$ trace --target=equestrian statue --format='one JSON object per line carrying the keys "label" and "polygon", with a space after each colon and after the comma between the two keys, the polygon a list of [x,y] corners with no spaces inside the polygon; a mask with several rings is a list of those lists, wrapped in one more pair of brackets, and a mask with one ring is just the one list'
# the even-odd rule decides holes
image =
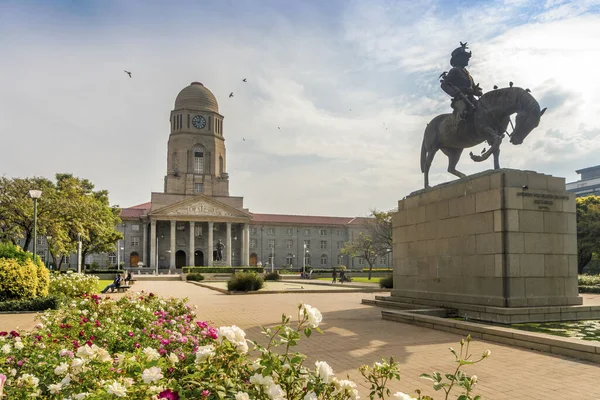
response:
{"label": "equestrian statue", "polygon": [[515,124],[510,135],[510,142],[515,145],[521,144],[530,132],[539,125],[540,119],[547,108],[540,110],[540,106],[529,90],[513,86],[512,81],[509,88],[496,89],[483,94],[482,89],[476,84],[466,68],[472,53],[467,50],[467,43],[460,42],[461,46],[451,53],[451,70],[440,75],[442,90],[452,97],[453,114],[440,114],[430,121],[425,129],[420,158],[421,170],[424,174],[424,187],[429,187],[429,170],[436,152],[440,149],[449,159],[448,172],[461,178],[467,176],[455,169],[464,149],[486,142],[490,145],[489,149],[483,151],[481,155],[470,154],[472,160],[479,162],[486,160],[493,154],[494,169],[500,169],[499,162],[500,145],[509,124],[511,115],[516,113]]}

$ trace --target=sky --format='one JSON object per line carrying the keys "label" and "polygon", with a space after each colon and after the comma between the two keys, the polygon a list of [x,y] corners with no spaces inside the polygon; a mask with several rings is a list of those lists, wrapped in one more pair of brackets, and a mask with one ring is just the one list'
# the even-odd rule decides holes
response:
{"label": "sky", "polygon": [[[52,178],[57,172],[69,172],[95,182],[96,188],[109,190],[111,203],[125,207],[147,202],[151,192],[163,192],[170,114],[179,91],[194,81],[200,81],[216,95],[223,116],[231,196],[244,196],[245,206],[257,213],[364,216],[372,209],[389,210],[412,191],[422,188],[423,178],[418,164],[424,127],[436,115],[450,111],[449,97],[440,90],[438,76],[449,69],[449,55],[461,42],[468,42],[472,55],[469,71],[485,91],[508,86],[508,81],[528,89],[546,111],[539,125],[519,147],[503,141],[500,158],[501,167],[531,170],[577,181],[575,170],[600,164],[600,80],[596,75],[600,58],[600,0],[521,0],[487,1],[298,0],[128,1],[57,1],[0,0],[0,173],[8,177],[42,176]],[[456,179],[446,172],[448,158],[438,152],[429,179],[433,185]],[[456,169],[469,174],[493,168],[492,158],[479,164],[471,161],[466,151]]]}

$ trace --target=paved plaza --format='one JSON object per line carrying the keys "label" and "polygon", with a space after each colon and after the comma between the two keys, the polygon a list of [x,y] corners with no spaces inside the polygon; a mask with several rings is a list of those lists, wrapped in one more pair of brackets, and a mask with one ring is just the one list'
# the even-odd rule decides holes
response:
{"label": "paved plaza", "polygon": [[[458,348],[461,336],[416,326],[381,320],[381,309],[359,304],[362,298],[373,298],[376,294],[354,293],[292,293],[243,296],[231,296],[183,282],[162,282],[138,281],[133,289],[151,291],[164,296],[188,297],[191,304],[198,306],[198,318],[210,321],[217,326],[235,324],[243,328],[251,339],[261,339],[259,325],[276,324],[284,313],[295,315],[297,302],[303,301],[316,307],[323,313],[322,334],[302,341],[299,350],[308,355],[310,364],[317,360],[325,360],[330,363],[338,377],[348,376],[359,384],[362,398],[367,398],[368,391],[357,369],[360,365],[377,361],[382,357],[393,356],[401,365],[401,381],[391,386],[394,391],[410,392],[419,387],[429,394],[435,394],[427,381],[417,378],[421,373],[435,371],[450,372],[456,367],[447,347]],[[492,353],[490,358],[475,366],[466,368],[467,373],[475,374],[479,377],[478,393],[486,399],[498,400],[509,399],[600,399],[600,388],[597,383],[600,376],[600,365],[484,341],[473,341],[473,354],[478,355],[488,348]],[[30,328],[34,325],[32,314],[0,315],[0,331],[17,327]]]}

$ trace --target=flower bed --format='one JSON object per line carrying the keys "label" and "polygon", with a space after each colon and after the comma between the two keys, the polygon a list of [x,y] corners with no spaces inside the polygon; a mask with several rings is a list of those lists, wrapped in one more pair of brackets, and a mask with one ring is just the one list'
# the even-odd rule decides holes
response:
{"label": "flower bed", "polygon": [[[215,328],[205,322],[195,320],[194,311],[185,304],[186,299],[163,299],[144,292],[114,300],[94,295],[84,295],[59,310],[44,313],[33,332],[0,332],[0,399],[3,391],[8,399],[26,399],[34,397],[49,399],[225,399],[247,400],[252,399],[337,400],[358,398],[356,383],[336,378],[330,366],[324,360],[305,365],[305,356],[292,350],[303,336],[310,337],[314,330],[318,331],[323,317],[318,310],[306,304],[299,305],[297,321],[292,323],[290,316],[283,315],[281,324],[272,328],[262,328],[267,341],[264,345],[248,340],[244,331],[235,325]],[[391,360],[361,367],[360,372],[371,386],[375,398],[412,399],[401,392],[391,396],[385,389],[386,382],[399,378],[398,365]],[[468,338],[465,353],[461,342],[460,356],[451,349],[459,363],[454,375],[448,374],[450,383],[445,383],[439,373],[423,376],[433,381],[435,387],[450,391],[453,387],[461,387],[469,400],[477,377],[469,377],[459,370],[464,365],[480,361],[490,353],[485,353],[480,360],[468,361]]]}

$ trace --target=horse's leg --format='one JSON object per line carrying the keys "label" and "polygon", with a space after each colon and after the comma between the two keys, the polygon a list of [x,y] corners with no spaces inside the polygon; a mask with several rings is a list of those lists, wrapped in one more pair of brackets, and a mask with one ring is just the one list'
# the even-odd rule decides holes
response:
{"label": "horse's leg", "polygon": [[424,185],[425,189],[430,187],[429,183],[429,179],[428,176],[431,165],[435,155],[438,150],[438,149],[434,147],[434,148],[428,151],[427,154],[425,165],[424,176]]}
{"label": "horse's leg", "polygon": [[[499,160],[500,147],[498,147],[493,153],[494,169],[500,169]],[[493,144],[493,143],[489,141],[488,142],[488,143],[491,147]]]}
{"label": "horse's leg", "polygon": [[448,157],[449,161],[448,168],[448,172],[460,178],[466,177],[466,175],[460,171],[456,170],[456,166],[461,156],[463,149],[457,148],[448,148],[443,150]]}
{"label": "horse's leg", "polygon": [[499,135],[495,130],[490,127],[485,127],[483,130],[487,136],[487,140],[491,145],[490,149],[487,150],[484,154],[480,155],[474,155],[471,151],[470,156],[473,161],[480,162],[488,159],[490,155],[491,155],[498,151],[502,141],[504,135]]}

